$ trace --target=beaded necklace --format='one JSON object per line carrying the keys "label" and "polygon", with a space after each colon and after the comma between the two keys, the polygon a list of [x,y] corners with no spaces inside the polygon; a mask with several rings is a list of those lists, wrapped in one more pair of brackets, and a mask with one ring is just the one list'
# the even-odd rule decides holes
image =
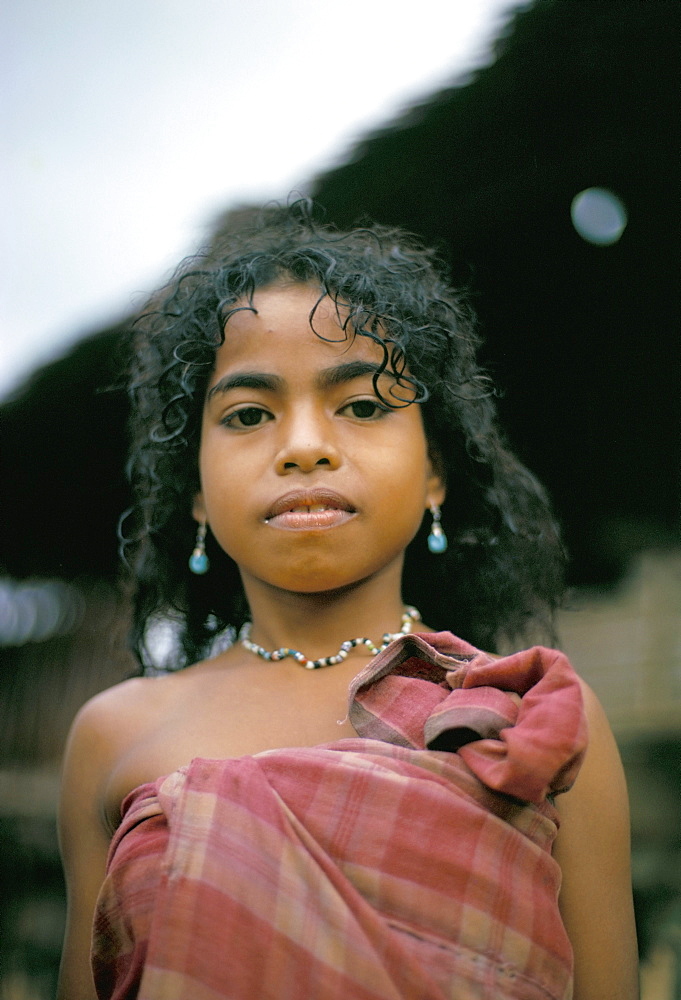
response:
{"label": "beaded necklace", "polygon": [[411,633],[414,625],[421,620],[420,612],[412,607],[406,607],[401,619],[402,623],[400,630],[395,633],[384,633],[382,645],[376,646],[371,639],[361,637],[343,642],[335,655],[325,657],[315,660],[311,660],[300,651],[287,647],[281,647],[273,651],[269,651],[250,640],[252,622],[246,621],[240,630],[238,638],[244,648],[267,661],[278,661],[291,656],[304,667],[310,670],[339,663],[346,659],[350,651],[357,646],[364,645],[371,653],[372,657],[383,651],[392,641],[402,635]]}

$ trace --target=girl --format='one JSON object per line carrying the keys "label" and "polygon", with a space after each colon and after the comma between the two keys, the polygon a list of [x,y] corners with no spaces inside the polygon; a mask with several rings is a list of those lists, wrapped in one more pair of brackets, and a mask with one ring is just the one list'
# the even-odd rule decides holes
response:
{"label": "girl", "polygon": [[[144,673],[90,700],[75,720],[65,759],[60,826],[70,905],[59,989],[62,1000],[106,998],[376,998],[570,997],[580,1000],[635,997],[635,941],[630,888],[626,792],[616,748],[602,710],[559,653],[539,647],[500,657],[488,655],[549,627],[560,595],[561,548],[544,493],[505,447],[495,425],[491,388],[477,366],[470,317],[440,275],[431,255],[400,233],[376,226],[345,233],[316,225],[304,205],[268,212],[254,229],[226,235],[176,276],[136,325],[131,469],[136,501],[124,548],[135,581],[134,642]],[[158,627],[171,622],[177,636],[173,662],[158,671]]]}

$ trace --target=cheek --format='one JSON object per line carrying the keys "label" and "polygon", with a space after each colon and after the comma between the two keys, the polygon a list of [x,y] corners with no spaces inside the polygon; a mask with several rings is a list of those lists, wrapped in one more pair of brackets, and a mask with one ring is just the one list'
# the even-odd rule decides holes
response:
{"label": "cheek", "polygon": [[205,502],[207,520],[211,533],[221,549],[236,562],[240,563],[253,545],[252,529],[248,530],[244,529],[246,513],[239,505],[239,497],[225,490],[217,494],[208,492]]}
{"label": "cheek", "polygon": [[244,490],[235,488],[235,484],[244,480],[233,467],[233,463],[222,460],[215,455],[209,444],[201,447],[199,458],[199,468],[202,502],[208,522],[215,537],[222,543],[221,536],[234,518],[238,517],[239,504],[244,495]]}
{"label": "cheek", "polygon": [[409,441],[405,441],[400,449],[389,455],[385,455],[378,475],[379,489],[382,494],[385,516],[404,530],[412,527],[414,534],[420,525],[427,505],[427,500],[430,466],[422,441],[417,435]]}

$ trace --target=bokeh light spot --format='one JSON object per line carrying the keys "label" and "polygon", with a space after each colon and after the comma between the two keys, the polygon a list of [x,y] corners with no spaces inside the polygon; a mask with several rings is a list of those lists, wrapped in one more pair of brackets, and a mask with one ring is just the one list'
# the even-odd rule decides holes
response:
{"label": "bokeh light spot", "polygon": [[571,217],[575,230],[585,241],[598,246],[608,246],[618,242],[628,222],[626,209],[622,201],[612,192],[604,188],[593,187],[584,190],[574,197],[571,204]]}

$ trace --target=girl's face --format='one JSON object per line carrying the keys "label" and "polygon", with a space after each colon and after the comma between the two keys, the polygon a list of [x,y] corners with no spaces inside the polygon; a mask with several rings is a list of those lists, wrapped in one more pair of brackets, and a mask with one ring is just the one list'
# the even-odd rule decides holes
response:
{"label": "girl's face", "polygon": [[[419,528],[426,507],[443,501],[444,488],[430,461],[419,404],[387,409],[374,393],[371,376],[383,358],[380,347],[360,335],[348,341],[340,327],[333,302],[325,298],[316,310],[313,331],[308,317],[320,294],[310,285],[280,283],[256,291],[252,310],[238,311],[227,321],[225,343],[218,349],[204,409],[199,460],[202,489],[195,502],[194,517],[206,520],[218,542],[239,566],[245,588],[257,581],[288,591],[310,593],[327,591],[354,584],[381,573],[401,575],[403,552]],[[380,384],[383,396],[389,399],[393,378],[382,374]]]}

